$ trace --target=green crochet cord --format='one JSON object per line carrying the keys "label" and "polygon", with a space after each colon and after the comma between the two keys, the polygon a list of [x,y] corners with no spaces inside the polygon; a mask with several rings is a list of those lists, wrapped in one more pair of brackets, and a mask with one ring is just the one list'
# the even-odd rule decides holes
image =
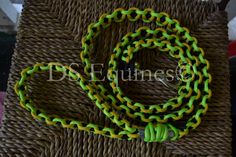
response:
{"label": "green crochet cord", "polygon": [[[43,121],[50,125],[59,125],[66,128],[73,128],[98,134],[113,138],[124,139],[129,139],[143,138],[147,142],[155,142],[174,141],[188,134],[190,129],[195,129],[201,122],[201,118],[206,112],[208,108],[207,101],[211,96],[211,90],[208,88],[211,81],[211,76],[208,72],[209,67],[209,63],[204,57],[204,53],[203,49],[197,46],[197,40],[189,34],[189,30],[185,27],[181,27],[178,21],[169,17],[166,13],[158,13],[150,9],[140,10],[136,8],[131,8],[127,10],[120,8],[109,14],[103,14],[97,22],[89,25],[87,34],[82,40],[82,46],[83,50],[80,54],[81,60],[84,65],[84,71],[86,78],[70,67],[59,63],[38,63],[31,67],[26,68],[22,71],[20,80],[16,83],[15,90],[19,98],[21,106],[30,112],[35,119]],[[117,71],[120,62],[129,63],[133,58],[133,54],[144,48],[152,49],[156,48],[161,51],[179,60],[177,64],[181,67],[185,63],[185,69],[183,72],[183,77],[191,75],[189,79],[182,79],[178,89],[178,95],[164,103],[147,105],[132,100],[126,95],[124,95],[122,89],[119,87],[117,74],[113,71]],[[114,123],[119,127],[119,129],[111,128],[90,123],[85,123],[78,120],[49,114],[35,106],[28,93],[27,81],[35,73],[48,72],[51,69],[56,72],[66,73],[66,75],[75,80],[99,109]],[[111,88],[113,92],[109,92],[102,83],[98,79],[95,73],[91,73],[91,65],[90,52],[93,46],[95,40],[102,30],[106,29],[113,23],[123,22],[127,18],[130,22],[141,21],[148,23],[153,22],[157,25],[157,29],[151,29],[147,27],[142,27],[133,32],[127,33],[115,47],[110,57],[108,73]],[[185,116],[189,117],[181,127],[174,126],[174,121],[182,121]],[[94,81],[88,81],[93,76]],[[140,125],[136,124],[141,121]]]}

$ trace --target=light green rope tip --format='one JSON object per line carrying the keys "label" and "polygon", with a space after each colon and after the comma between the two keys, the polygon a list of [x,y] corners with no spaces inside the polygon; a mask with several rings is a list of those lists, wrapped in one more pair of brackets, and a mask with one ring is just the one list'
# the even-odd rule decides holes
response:
{"label": "light green rope tip", "polygon": [[178,137],[178,130],[176,128],[168,126],[170,125],[168,124],[164,124],[160,123],[156,125],[151,124],[153,123],[148,123],[148,124],[145,128],[144,141],[147,142],[163,142],[169,140],[171,140],[172,141],[177,139]]}

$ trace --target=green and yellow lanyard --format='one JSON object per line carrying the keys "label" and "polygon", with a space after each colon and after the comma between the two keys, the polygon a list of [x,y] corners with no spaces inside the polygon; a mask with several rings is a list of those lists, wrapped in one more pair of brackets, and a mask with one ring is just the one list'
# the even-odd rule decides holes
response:
{"label": "green and yellow lanyard", "polygon": [[[207,102],[211,95],[211,91],[208,86],[211,82],[211,76],[208,72],[209,67],[209,63],[204,57],[204,52],[202,48],[198,47],[196,38],[191,36],[188,29],[180,26],[178,21],[169,17],[167,13],[158,13],[150,9],[140,10],[136,8],[131,8],[127,10],[120,8],[109,14],[103,14],[97,22],[89,25],[87,35],[82,38],[82,50],[80,54],[81,60],[84,66],[84,71],[86,78],[67,65],[63,65],[59,63],[38,63],[31,67],[24,69],[21,73],[21,77],[15,86],[15,91],[19,98],[21,106],[30,112],[35,119],[43,121],[50,125],[60,125],[65,128],[72,128],[84,131],[91,132],[113,138],[130,140],[132,139],[143,138],[147,142],[154,142],[175,141],[188,134],[190,129],[195,129],[201,122],[201,118],[207,111],[208,107]],[[178,65],[181,66],[185,63],[185,70],[182,74],[193,76],[187,79],[183,79],[178,87],[178,95],[164,103],[147,105],[131,100],[128,96],[124,94],[118,83],[117,74],[113,72],[118,70],[119,60],[129,63],[133,58],[133,54],[144,48],[152,49],[156,48],[163,52],[169,52],[169,55],[178,60]],[[116,129],[91,123],[85,123],[80,120],[51,115],[41,109],[36,107],[30,98],[28,92],[27,80],[35,73],[47,72],[50,68],[54,71],[64,73],[77,82],[87,95],[102,112],[114,123],[120,128]],[[117,43],[110,57],[108,70],[109,82],[112,91],[108,91],[104,86],[101,81],[96,81],[98,78],[95,73],[91,73],[91,60],[89,54],[93,46],[94,41],[101,32],[101,30],[107,29],[113,23],[119,23],[124,21],[126,19],[132,22],[141,21],[148,23],[154,22],[158,26],[155,30],[147,27],[142,27],[133,32],[126,34],[119,43]],[[173,125],[174,121],[182,120],[185,116],[189,117],[181,128]],[[146,125],[139,126],[130,122],[136,120]],[[87,81],[93,76],[94,81]],[[124,113],[125,117],[119,114]]]}

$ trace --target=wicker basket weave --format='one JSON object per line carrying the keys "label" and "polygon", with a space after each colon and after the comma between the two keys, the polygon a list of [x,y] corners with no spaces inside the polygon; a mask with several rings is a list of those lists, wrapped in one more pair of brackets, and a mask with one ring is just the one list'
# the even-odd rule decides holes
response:
{"label": "wicker basket weave", "polygon": [[[1,131],[1,138],[0,153],[4,156],[48,156],[57,156],[61,157],[72,156],[143,156],[166,156],[231,156],[231,130],[230,107],[229,80],[228,62],[226,54],[227,38],[227,17],[225,12],[219,12],[214,2],[204,2],[196,0],[131,0],[131,1],[119,0],[114,1],[104,0],[26,0],[22,15],[17,37],[17,43],[12,62],[5,104],[5,110],[3,124]],[[112,139],[75,130],[56,127],[48,126],[43,123],[35,121],[28,112],[24,110],[19,106],[17,98],[13,90],[14,83],[19,79],[19,74],[22,69],[37,62],[46,62],[57,61],[65,64],[76,63],[80,64],[81,37],[86,33],[87,26],[92,22],[96,21],[103,12],[110,12],[119,7],[126,8],[133,7],[137,7],[141,9],[148,8],[152,8],[157,11],[163,11],[180,20],[181,24],[190,28],[192,34],[198,39],[200,47],[204,49],[206,53],[206,57],[210,62],[211,65],[210,72],[213,78],[212,86],[213,96],[209,105],[209,109],[200,126],[178,142],[167,142],[162,144],[154,143],[146,143],[140,140],[129,141]],[[31,95],[37,106],[46,110],[47,112],[81,119],[85,121],[95,122],[99,124],[113,125],[95,106],[81,89],[73,82],[65,80],[58,82],[47,82],[47,75],[40,74],[35,76],[30,82],[30,87]],[[147,103],[162,102],[176,95],[176,91],[165,86],[159,82],[123,82],[122,87],[126,89],[126,93],[134,100]],[[104,32],[95,44],[96,46],[92,54],[94,63],[107,63],[111,52],[117,42],[128,32],[134,30],[143,23],[133,24],[128,22],[124,24],[112,25],[112,28]],[[147,68],[170,68],[174,69],[177,62],[164,55],[160,55],[157,51],[144,50],[136,56],[137,60],[142,62],[143,66]]]}

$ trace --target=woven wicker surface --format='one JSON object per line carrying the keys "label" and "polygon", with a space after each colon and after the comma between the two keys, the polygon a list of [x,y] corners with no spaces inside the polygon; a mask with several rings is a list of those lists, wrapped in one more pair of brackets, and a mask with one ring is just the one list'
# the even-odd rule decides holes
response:
{"label": "woven wicker surface", "polygon": [[[216,6],[211,2],[204,2],[188,0],[149,0],[131,1],[119,0],[115,1],[103,0],[98,1],[94,0],[26,0],[17,37],[17,46],[13,57],[6,98],[5,103],[5,115],[1,132],[1,137],[0,153],[4,156],[97,156],[171,156],[231,156],[231,129],[228,62],[226,54],[227,38],[226,14],[217,10]],[[35,121],[28,112],[24,110],[18,105],[18,101],[13,89],[14,84],[19,77],[21,69],[39,62],[44,62],[57,61],[65,64],[76,63],[80,64],[79,54],[81,49],[80,41],[89,23],[95,22],[102,13],[109,12],[119,7],[127,8],[134,7],[142,8],[152,8],[158,11],[163,11],[180,20],[182,25],[189,27],[193,35],[197,37],[200,45],[206,51],[206,57],[210,62],[211,66],[210,71],[213,77],[212,88],[213,92],[213,96],[209,105],[209,110],[204,118],[202,123],[196,131],[192,131],[189,135],[177,142],[167,142],[162,144],[154,143],[145,143],[140,140],[130,141],[124,141],[106,138],[76,130],[48,126],[43,123]],[[30,91],[33,99],[37,106],[43,108],[49,113],[54,113],[64,116],[72,117],[101,124],[112,125],[87,97],[83,91],[73,82],[66,79],[59,82],[47,82],[48,75],[39,74],[35,76],[30,82]],[[123,89],[125,88],[127,94],[134,100],[147,103],[162,102],[176,95],[175,89],[168,88],[159,82],[123,82]],[[112,28],[104,32],[98,40],[94,51],[91,55],[93,56],[93,61],[97,63],[107,63],[112,49],[122,36],[143,24],[132,24],[128,23],[111,26]],[[170,68],[174,69],[177,62],[164,55],[160,55],[157,51],[144,50],[135,57],[146,68]]]}

